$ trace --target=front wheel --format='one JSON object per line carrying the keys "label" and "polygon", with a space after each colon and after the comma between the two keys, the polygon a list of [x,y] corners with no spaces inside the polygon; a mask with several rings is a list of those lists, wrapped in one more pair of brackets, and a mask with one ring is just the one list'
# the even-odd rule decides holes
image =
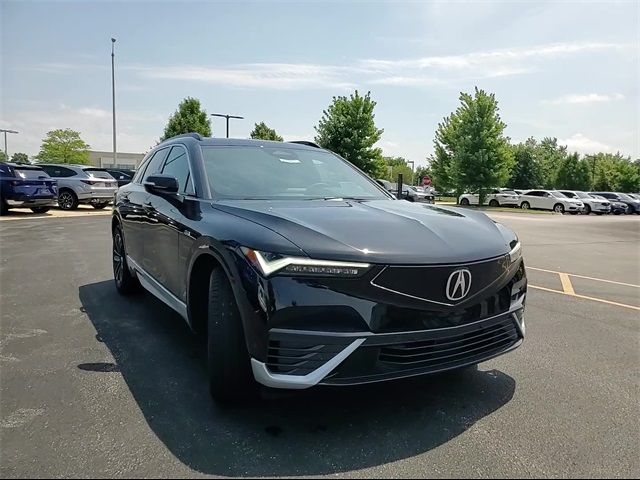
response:
{"label": "front wheel", "polygon": [[521,209],[526,210],[530,209],[530,205],[529,203],[525,201],[526,202],[522,202],[520,206]]}
{"label": "front wheel", "polygon": [[492,199],[491,201],[490,199],[489,206],[492,207],[499,207],[500,205],[498,201],[494,199]]}
{"label": "front wheel", "polygon": [[250,368],[250,359],[246,344],[243,326],[238,307],[229,281],[222,268],[215,268],[211,274],[209,288],[207,343],[207,359],[209,375],[210,392],[215,401],[228,402],[248,399],[257,386]]}
{"label": "front wheel", "polygon": [[460,200],[460,205],[465,206],[469,206],[470,204],[469,200],[466,198],[464,198]]}
{"label": "front wheel", "polygon": [[565,210],[563,205],[559,203],[555,205],[554,204],[553,211],[557,213],[564,214]]}
{"label": "front wheel", "polygon": [[32,212],[39,214],[48,212],[50,209],[50,207],[33,207],[31,208]]}
{"label": "front wheel", "polygon": [[103,202],[105,203],[94,203],[93,202],[92,207],[97,210],[104,209],[108,204],[108,202]]}
{"label": "front wheel", "polygon": [[122,230],[119,224],[114,227],[112,235],[113,239],[113,247],[112,258],[114,277],[116,288],[120,294],[127,295],[134,293],[140,290],[140,284],[138,280],[130,271],[128,266]]}

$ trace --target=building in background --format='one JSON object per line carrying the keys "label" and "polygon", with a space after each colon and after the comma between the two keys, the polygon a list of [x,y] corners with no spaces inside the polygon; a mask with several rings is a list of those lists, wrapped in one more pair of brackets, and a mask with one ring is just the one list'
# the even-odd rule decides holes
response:
{"label": "building in background", "polygon": [[106,168],[127,169],[136,170],[144,157],[144,154],[140,153],[131,153],[117,152],[117,164],[114,164],[113,157],[113,152],[99,151],[89,151],[90,157],[90,164],[97,167]]}

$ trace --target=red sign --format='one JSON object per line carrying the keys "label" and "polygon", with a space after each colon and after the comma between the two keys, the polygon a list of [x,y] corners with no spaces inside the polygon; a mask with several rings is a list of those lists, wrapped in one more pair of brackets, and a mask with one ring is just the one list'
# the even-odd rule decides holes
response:
{"label": "red sign", "polygon": [[425,176],[422,178],[422,182],[423,186],[427,186],[431,185],[431,180],[429,176]]}

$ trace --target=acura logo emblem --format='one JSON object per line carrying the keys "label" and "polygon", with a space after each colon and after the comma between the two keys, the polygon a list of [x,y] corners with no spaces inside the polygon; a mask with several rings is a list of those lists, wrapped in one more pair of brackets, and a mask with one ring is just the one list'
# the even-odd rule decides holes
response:
{"label": "acura logo emblem", "polygon": [[446,295],[449,300],[454,301],[460,300],[466,297],[470,290],[472,279],[470,271],[467,269],[459,269],[451,273],[448,280],[446,288]]}

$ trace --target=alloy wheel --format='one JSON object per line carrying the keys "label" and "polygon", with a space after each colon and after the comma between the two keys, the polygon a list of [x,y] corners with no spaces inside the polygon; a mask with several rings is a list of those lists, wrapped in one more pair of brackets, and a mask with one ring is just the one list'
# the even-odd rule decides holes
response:
{"label": "alloy wheel", "polygon": [[60,207],[64,210],[69,210],[72,208],[74,201],[72,194],[68,193],[69,192],[64,192],[59,195],[58,199],[58,203]]}
{"label": "alloy wheel", "polygon": [[124,246],[121,234],[119,231],[115,231],[113,239],[113,263],[114,275],[117,283],[120,284],[122,283],[124,270]]}

